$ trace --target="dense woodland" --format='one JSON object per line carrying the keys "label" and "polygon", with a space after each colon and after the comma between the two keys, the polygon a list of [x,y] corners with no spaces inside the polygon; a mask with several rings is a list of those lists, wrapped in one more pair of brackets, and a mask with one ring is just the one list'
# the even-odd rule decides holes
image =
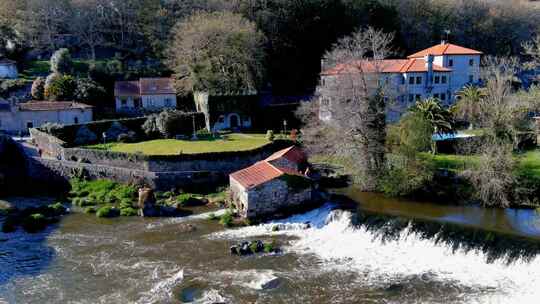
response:
{"label": "dense woodland", "polygon": [[447,36],[446,30],[450,31],[448,37],[452,42],[480,50],[493,55],[517,55],[521,53],[521,43],[528,40],[537,32],[540,22],[540,11],[533,2],[505,0],[126,0],[0,0],[0,54],[19,60],[40,55],[46,57],[59,48],[68,47],[74,56],[91,59],[118,56],[123,60],[166,59],[166,49],[172,44],[173,27],[198,11],[228,11],[242,15],[256,24],[258,28],[266,37],[264,46],[266,55],[265,84],[271,84],[274,93],[288,95],[309,93],[317,84],[321,56],[340,38],[368,25],[396,35],[393,45],[394,56],[401,56],[432,45]]}

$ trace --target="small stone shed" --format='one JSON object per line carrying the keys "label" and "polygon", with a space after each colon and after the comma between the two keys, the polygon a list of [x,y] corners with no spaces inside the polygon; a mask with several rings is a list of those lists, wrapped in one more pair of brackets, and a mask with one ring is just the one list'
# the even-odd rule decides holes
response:
{"label": "small stone shed", "polygon": [[233,173],[229,176],[232,201],[236,206],[241,216],[248,218],[263,218],[281,210],[291,207],[298,206],[312,199],[312,181],[304,174],[308,167],[307,158],[301,149],[295,146],[293,146],[277,152],[268,158],[242,170]]}

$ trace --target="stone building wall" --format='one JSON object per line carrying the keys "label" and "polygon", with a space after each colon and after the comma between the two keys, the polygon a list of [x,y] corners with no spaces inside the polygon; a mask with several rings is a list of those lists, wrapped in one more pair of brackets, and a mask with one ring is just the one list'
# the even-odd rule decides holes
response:
{"label": "stone building wall", "polygon": [[[301,190],[294,191],[290,189],[285,181],[279,178],[277,178],[247,191],[247,203],[241,211],[241,215],[250,218],[261,218],[267,215],[274,214],[279,211],[291,207],[298,206],[311,200],[312,189],[308,188]],[[241,191],[233,195],[241,196],[244,195]],[[236,191],[232,188],[233,193]]]}

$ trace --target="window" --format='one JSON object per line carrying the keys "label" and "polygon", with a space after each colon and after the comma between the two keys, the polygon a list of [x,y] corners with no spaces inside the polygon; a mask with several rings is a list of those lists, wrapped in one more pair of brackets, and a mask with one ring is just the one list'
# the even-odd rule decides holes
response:
{"label": "window", "polygon": [[446,84],[447,82],[447,76],[442,76],[441,78],[441,82],[442,84]]}
{"label": "window", "polygon": [[121,106],[125,107],[126,105],[127,107],[127,100],[123,99],[121,101]]}
{"label": "window", "polygon": [[414,95],[413,94],[409,94],[409,102],[411,102],[411,104],[414,100]]}
{"label": "window", "polygon": [[79,121],[78,117],[74,117],[74,123],[77,124],[79,123]]}
{"label": "window", "polygon": [[403,84],[404,86],[406,79],[405,78],[407,77],[403,76],[401,78],[401,84]]}
{"label": "window", "polygon": [[26,125],[28,129],[35,127],[34,126],[33,122],[29,121]]}
{"label": "window", "polygon": [[0,128],[2,125],[2,121],[0,119]]}
{"label": "window", "polygon": [[474,59],[470,59],[469,61],[469,65],[472,66],[474,66]]}
{"label": "window", "polygon": [[440,99],[443,101],[447,100],[446,99],[446,94],[445,93],[441,93],[440,97],[441,95]]}
{"label": "window", "polygon": [[440,82],[440,76],[435,76],[434,81],[435,84],[439,84]]}
{"label": "window", "polygon": [[439,98],[439,94],[437,93],[438,94],[434,94],[434,98],[438,99]]}
{"label": "window", "polygon": [[224,123],[224,116],[220,116],[218,120],[218,123]]}
{"label": "window", "polygon": [[415,101],[420,101],[421,99],[421,95],[420,94],[416,94],[415,99],[417,100]]}
{"label": "window", "polygon": [[172,103],[171,99],[167,98],[165,100],[165,105],[166,107],[170,107],[172,104]]}
{"label": "window", "polygon": [[453,63],[453,59],[449,59],[448,66],[452,67],[454,62]]}
{"label": "window", "polygon": [[412,85],[414,84],[414,79],[415,81],[414,77],[410,77],[409,80],[409,84]]}
{"label": "window", "polygon": [[473,75],[469,75],[469,83],[472,83],[474,79],[474,76]]}
{"label": "window", "polygon": [[418,76],[417,78],[416,76],[416,84],[421,84],[422,82],[422,77]]}

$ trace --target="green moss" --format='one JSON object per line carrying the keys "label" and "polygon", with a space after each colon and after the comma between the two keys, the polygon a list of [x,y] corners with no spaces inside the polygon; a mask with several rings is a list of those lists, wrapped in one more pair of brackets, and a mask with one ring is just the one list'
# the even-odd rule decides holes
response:
{"label": "green moss", "polygon": [[118,209],[114,208],[114,206],[108,205],[101,207],[96,211],[96,216],[100,218],[110,218],[119,216],[119,212]]}
{"label": "green moss", "polygon": [[220,221],[219,221],[224,227],[228,227],[232,226],[233,220],[233,216],[231,212],[230,211],[226,211],[220,218]]}
{"label": "green moss", "polygon": [[264,246],[264,252],[266,253],[270,253],[274,251],[275,250],[275,246],[274,241],[273,241],[269,243],[265,243]]}
{"label": "green moss", "polygon": [[67,210],[61,203],[58,202],[53,204],[48,205],[48,208],[50,211],[54,216],[58,216],[66,214]]}
{"label": "green moss", "polygon": [[128,208],[124,208],[120,209],[120,216],[136,216],[138,215],[138,211],[135,209],[131,207],[126,207]]}
{"label": "green moss", "polygon": [[97,213],[95,212],[97,211],[95,207],[87,207],[84,209],[84,213],[91,214]]}

